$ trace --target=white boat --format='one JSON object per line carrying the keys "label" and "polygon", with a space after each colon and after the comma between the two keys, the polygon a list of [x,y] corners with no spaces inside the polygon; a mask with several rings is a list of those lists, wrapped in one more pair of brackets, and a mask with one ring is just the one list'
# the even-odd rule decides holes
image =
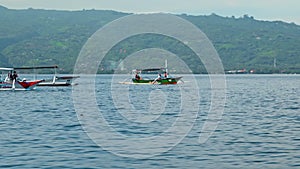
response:
{"label": "white boat", "polygon": [[58,76],[54,75],[52,79],[45,80],[45,81],[38,84],[38,86],[66,86],[77,85],[77,83],[73,83],[73,79],[78,78],[80,77],[78,76]]}
{"label": "white boat", "polygon": [[2,71],[2,74],[0,80],[0,91],[22,91],[35,89],[36,86],[40,83],[44,81],[45,80],[28,80],[24,79],[22,80],[18,77],[14,68],[0,68],[0,71]]}
{"label": "white boat", "polygon": [[66,86],[77,85],[72,81],[75,79],[80,77],[78,76],[58,76],[57,74],[57,70],[58,66],[56,65],[52,66],[44,66],[26,67],[19,67],[14,69],[18,70],[22,70],[31,69],[35,71],[38,69],[54,69],[54,74],[52,78],[46,79],[42,82],[37,85],[40,86]]}

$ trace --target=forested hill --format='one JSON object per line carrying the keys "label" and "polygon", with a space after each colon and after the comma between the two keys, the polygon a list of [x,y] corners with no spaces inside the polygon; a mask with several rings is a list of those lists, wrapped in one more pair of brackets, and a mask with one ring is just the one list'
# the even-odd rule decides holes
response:
{"label": "forested hill", "polygon": [[[61,68],[60,73],[71,73],[79,52],[86,41],[94,32],[107,23],[128,14],[114,11],[93,10],[71,11],[64,11],[33,9],[19,10],[8,9],[0,6],[0,67],[19,66],[59,65]],[[222,60],[225,70],[243,69],[250,70],[254,70],[258,73],[300,73],[300,26],[293,23],[287,23],[279,21],[272,22],[268,21],[259,21],[250,16],[246,15],[239,17],[224,17],[213,14],[206,16],[192,16],[183,14],[179,16],[190,21],[201,29],[210,39],[217,50]],[[110,72],[119,62],[119,60],[134,52],[144,48],[155,47],[165,47],[166,50],[177,49],[171,52],[183,57],[195,73],[205,73],[204,67],[188,57],[193,57],[184,46],[177,43],[170,43],[172,40],[162,37],[158,37],[154,35],[145,35],[130,39],[126,42],[119,44],[107,55],[106,60],[102,63],[100,72]],[[119,53],[120,49],[126,50],[126,53]],[[274,67],[274,60],[276,60],[276,64]]]}

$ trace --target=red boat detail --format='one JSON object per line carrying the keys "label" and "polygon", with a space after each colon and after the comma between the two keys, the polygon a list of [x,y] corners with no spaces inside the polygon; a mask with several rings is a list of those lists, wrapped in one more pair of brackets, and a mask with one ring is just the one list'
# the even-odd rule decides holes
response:
{"label": "red boat detail", "polygon": [[35,86],[39,83],[45,81],[43,80],[37,80],[33,81],[29,81],[31,82],[23,81],[18,81],[18,82],[23,88],[28,89],[26,88],[31,88]]}

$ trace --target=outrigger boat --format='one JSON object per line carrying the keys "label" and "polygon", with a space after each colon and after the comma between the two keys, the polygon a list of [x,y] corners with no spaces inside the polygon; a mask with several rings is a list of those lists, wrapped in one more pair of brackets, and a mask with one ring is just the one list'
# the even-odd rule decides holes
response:
{"label": "outrigger boat", "polygon": [[52,66],[45,66],[27,67],[19,67],[14,69],[19,70],[33,69],[35,72],[38,69],[54,69],[54,74],[52,78],[46,79],[42,82],[37,85],[40,86],[68,86],[75,85],[77,84],[73,83],[73,79],[79,78],[79,76],[58,76],[57,74],[57,70],[58,66],[56,65]]}
{"label": "outrigger boat", "polygon": [[[181,80],[182,77],[172,77],[166,72],[164,68],[153,68],[149,69],[136,69],[132,71],[132,74],[135,76],[132,78],[132,82],[136,84],[158,84],[162,85],[173,84],[177,84],[179,80]],[[153,75],[154,72],[157,72],[158,76],[155,78]],[[151,77],[145,76],[147,75],[153,76]]]}
{"label": "outrigger boat", "polygon": [[[133,74],[132,82],[135,84],[156,84],[165,85],[172,84],[176,84],[180,81],[182,77],[173,77],[169,75],[167,67],[167,61],[165,61],[165,68],[159,68],[141,69],[136,69],[132,70],[132,76]],[[156,78],[152,76],[154,75],[153,74],[159,75]]]}
{"label": "outrigger boat", "polygon": [[[30,90],[35,89],[36,86],[40,83],[44,81],[45,80],[35,80],[29,81],[25,79],[21,80],[20,77],[19,79],[14,68],[0,68],[0,69],[2,72],[1,78],[0,81],[0,91],[7,91],[11,90],[13,91],[26,90]],[[4,79],[3,76],[3,72],[5,72],[7,73]]]}

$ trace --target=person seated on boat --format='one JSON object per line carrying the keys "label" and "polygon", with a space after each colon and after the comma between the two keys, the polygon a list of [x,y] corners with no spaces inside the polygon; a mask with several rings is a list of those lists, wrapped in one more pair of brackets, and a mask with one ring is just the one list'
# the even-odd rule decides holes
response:
{"label": "person seated on boat", "polygon": [[10,72],[7,73],[9,74],[5,77],[4,82],[7,82],[12,81],[12,76]]}
{"label": "person seated on boat", "polygon": [[168,78],[168,73],[166,72],[164,72],[164,78]]}
{"label": "person seated on boat", "polygon": [[161,74],[158,74],[158,77],[154,79],[155,80],[151,83],[153,84],[157,82],[157,80],[161,80]]}
{"label": "person seated on boat", "polygon": [[160,80],[161,78],[161,74],[158,74],[158,76],[154,81]]}
{"label": "person seated on boat", "polygon": [[135,78],[137,80],[141,80],[141,78],[138,73],[137,75],[136,73]]}
{"label": "person seated on boat", "polygon": [[12,81],[13,79],[13,77],[12,72],[8,72],[7,79],[4,81]]}

